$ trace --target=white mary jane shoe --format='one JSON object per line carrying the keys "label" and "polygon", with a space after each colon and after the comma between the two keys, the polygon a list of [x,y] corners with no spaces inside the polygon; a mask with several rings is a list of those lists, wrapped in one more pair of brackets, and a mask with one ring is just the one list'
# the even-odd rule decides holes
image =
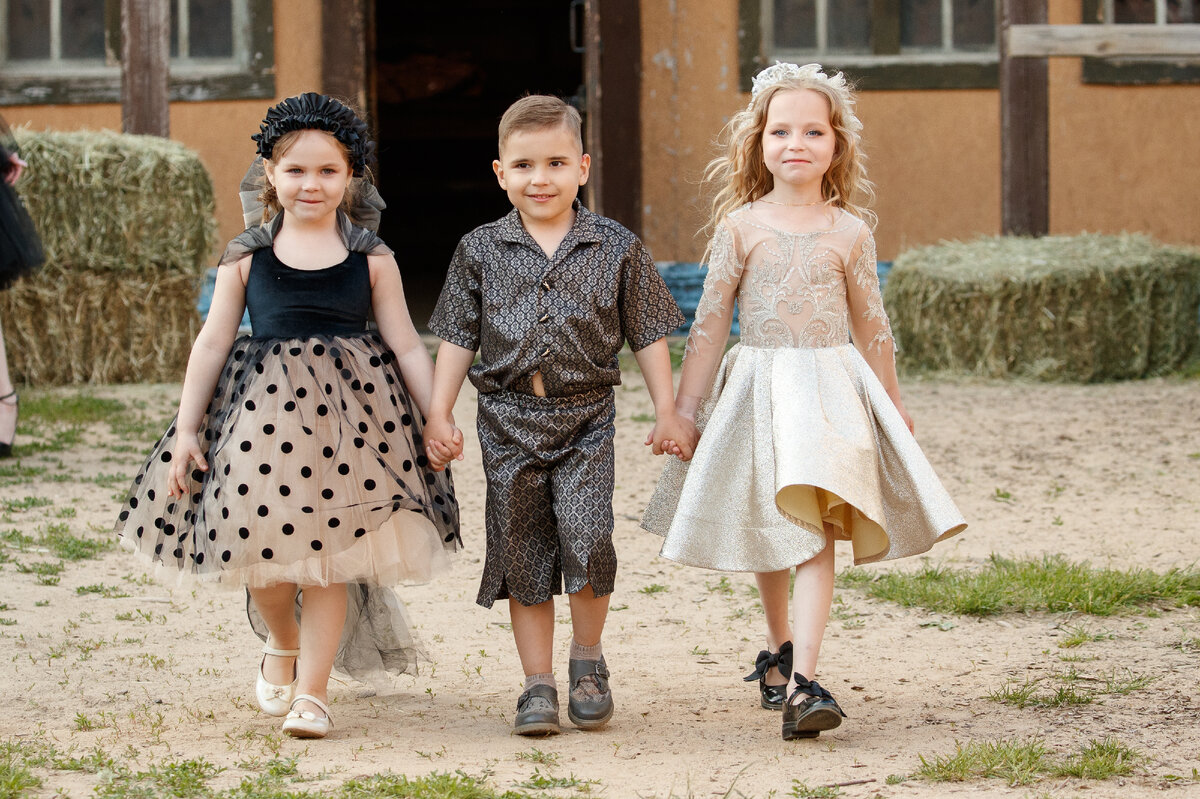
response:
{"label": "white mary jane shoe", "polygon": [[265,662],[265,656],[295,657],[299,656],[300,651],[296,649],[286,650],[272,647],[269,642],[262,648],[264,656],[257,675],[255,693],[258,705],[263,712],[274,717],[281,717],[288,713],[293,700],[297,679],[293,680],[290,684],[282,686],[273,684],[267,681],[263,674],[262,667]]}
{"label": "white mary jane shoe", "polygon": [[293,700],[292,704],[303,700],[316,705],[324,713],[322,717],[311,711],[300,711],[293,709],[288,712],[282,727],[283,732],[295,738],[307,738],[311,739],[324,738],[331,730],[333,725],[327,705],[315,697],[307,694],[297,694]]}

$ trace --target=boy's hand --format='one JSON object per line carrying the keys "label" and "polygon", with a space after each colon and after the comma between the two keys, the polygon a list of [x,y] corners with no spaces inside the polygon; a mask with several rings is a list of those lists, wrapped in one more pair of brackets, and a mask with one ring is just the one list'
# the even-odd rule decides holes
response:
{"label": "boy's hand", "polygon": [[186,497],[189,492],[188,482],[190,474],[190,463],[194,462],[199,470],[203,472],[207,471],[209,467],[202,453],[197,434],[185,434],[179,433],[177,437],[177,442],[172,454],[171,466],[168,474],[167,485],[168,495],[173,498]]}
{"label": "boy's hand", "polygon": [[453,460],[463,460],[463,436],[461,431],[451,419],[429,418],[426,423],[424,430],[425,448],[431,467],[436,471],[442,471]]}
{"label": "boy's hand", "polygon": [[652,448],[654,455],[673,454],[682,461],[690,460],[694,452],[699,435],[695,425],[691,419],[673,412],[658,417],[652,430],[644,443]]}

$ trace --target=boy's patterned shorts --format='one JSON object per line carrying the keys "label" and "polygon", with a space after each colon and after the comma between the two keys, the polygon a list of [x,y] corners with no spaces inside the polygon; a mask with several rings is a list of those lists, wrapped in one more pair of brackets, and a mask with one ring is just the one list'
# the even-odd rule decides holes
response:
{"label": "boy's patterned shorts", "polygon": [[525,606],[541,603],[561,593],[564,579],[567,593],[576,593],[589,583],[596,597],[613,593],[617,560],[613,544],[614,438],[615,402],[611,387],[568,397],[542,397],[511,392],[480,393],[477,425],[487,484],[486,511],[486,559],[477,603],[490,608],[496,599],[513,598]]}

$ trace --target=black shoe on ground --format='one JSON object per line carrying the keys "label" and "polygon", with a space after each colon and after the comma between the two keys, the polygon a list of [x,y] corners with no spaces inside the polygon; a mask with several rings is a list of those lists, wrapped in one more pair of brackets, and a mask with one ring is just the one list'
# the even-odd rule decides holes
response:
{"label": "black shoe on ground", "polygon": [[[845,714],[829,692],[814,681],[809,681],[798,675],[797,686],[783,707],[782,736],[783,740],[790,740],[817,737],[821,731],[833,729],[839,726]],[[798,704],[792,703],[801,693],[810,695]]]}
{"label": "black shoe on ground", "polygon": [[555,687],[540,684],[533,686],[522,693],[518,699],[516,716],[514,720],[513,733],[525,736],[545,736],[561,733],[557,692]]}
{"label": "black shoe on ground", "polygon": [[[790,679],[792,667],[792,643],[788,641],[781,645],[778,652],[772,653],[766,650],[760,651],[756,660],[756,670],[742,679],[747,682],[758,679],[760,691],[760,704],[763,709],[781,710],[786,698],[787,681]],[[770,685],[766,683],[766,675],[772,667],[778,668],[785,682],[779,685]]]}
{"label": "black shoe on ground", "polygon": [[609,682],[609,674],[603,657],[597,660],[569,659],[569,687],[568,716],[571,722],[581,729],[596,729],[607,723],[613,714],[614,708]]}

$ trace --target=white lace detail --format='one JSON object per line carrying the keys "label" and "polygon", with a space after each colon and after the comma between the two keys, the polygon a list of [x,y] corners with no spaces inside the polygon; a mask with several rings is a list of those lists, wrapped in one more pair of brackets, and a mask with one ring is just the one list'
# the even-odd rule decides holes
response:
{"label": "white lace detail", "polygon": [[741,340],[745,345],[764,348],[820,348],[844,345],[853,340],[861,351],[883,356],[894,344],[890,325],[884,309],[876,269],[876,248],[870,231],[860,219],[842,210],[829,229],[799,233],[780,230],[759,220],[749,204],[732,213],[718,228],[712,244],[709,272],[687,344],[687,357],[703,356],[702,363],[715,369],[728,334],[735,298],[739,309]]}

